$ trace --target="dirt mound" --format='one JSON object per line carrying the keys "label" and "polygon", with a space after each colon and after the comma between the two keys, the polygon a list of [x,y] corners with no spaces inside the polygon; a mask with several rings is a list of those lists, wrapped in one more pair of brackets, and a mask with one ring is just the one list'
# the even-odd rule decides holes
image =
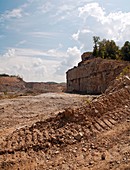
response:
{"label": "dirt mound", "polygon": [[119,169],[126,170],[130,169],[130,147],[129,143],[130,121],[129,117],[130,113],[130,87],[128,83],[126,86],[117,90],[113,90],[113,92],[106,95],[99,96],[99,98],[94,99],[92,102],[88,101],[86,105],[77,109],[67,109],[56,116],[48,118],[44,121],[40,121],[35,123],[31,126],[21,128],[16,130],[5,138],[1,144],[0,155],[0,161],[1,159],[0,168],[3,169],[18,169],[35,170],[33,169],[42,170],[60,169],[69,170],[87,170],[89,169],[94,170],[101,169],[99,170]]}
{"label": "dirt mound", "polygon": [[0,76],[0,92],[14,92],[17,91],[15,92],[25,89],[25,83],[20,77],[14,76]]}
{"label": "dirt mound", "polygon": [[111,83],[107,90],[105,92],[106,94],[111,93],[115,91],[119,90],[125,87],[126,88],[130,86],[130,66],[128,66],[124,68],[122,72],[121,72],[119,76],[117,76],[117,78],[112,82]]}

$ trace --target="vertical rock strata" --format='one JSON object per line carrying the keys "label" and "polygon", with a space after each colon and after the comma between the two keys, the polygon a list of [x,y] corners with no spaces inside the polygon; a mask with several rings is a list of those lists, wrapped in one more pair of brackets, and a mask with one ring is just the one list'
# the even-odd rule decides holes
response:
{"label": "vertical rock strata", "polygon": [[75,67],[67,71],[67,91],[73,93],[73,92],[89,94],[100,94],[104,92],[110,84],[122,71],[128,64],[127,62],[114,60],[109,60],[98,58],[93,58],[95,59],[91,59],[84,61],[80,62],[77,67]]}

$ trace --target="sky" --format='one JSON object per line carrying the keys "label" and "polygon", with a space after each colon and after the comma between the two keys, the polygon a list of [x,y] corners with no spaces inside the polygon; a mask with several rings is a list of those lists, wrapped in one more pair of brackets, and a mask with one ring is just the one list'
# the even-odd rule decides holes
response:
{"label": "sky", "polygon": [[67,70],[76,66],[81,59],[81,54],[86,51],[92,51],[93,47],[93,36],[98,36],[102,39],[107,39],[114,40],[121,48],[125,41],[130,41],[130,2],[127,0],[81,0],[77,1],[71,0],[6,0],[0,0],[0,74],[18,75],[26,81],[32,81],[45,82],[49,81],[62,82],[66,82],[66,72]]}

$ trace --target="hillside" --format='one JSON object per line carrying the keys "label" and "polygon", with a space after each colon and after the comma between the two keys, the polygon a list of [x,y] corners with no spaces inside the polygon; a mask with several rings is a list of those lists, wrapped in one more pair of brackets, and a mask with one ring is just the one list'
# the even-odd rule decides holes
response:
{"label": "hillside", "polygon": [[52,92],[60,92],[65,91],[66,85],[65,83],[60,83],[46,82],[48,83],[42,82],[26,82],[21,78],[17,76],[11,76],[4,74],[2,75],[0,75],[0,98],[7,98],[20,96],[29,95],[36,95],[41,93]]}

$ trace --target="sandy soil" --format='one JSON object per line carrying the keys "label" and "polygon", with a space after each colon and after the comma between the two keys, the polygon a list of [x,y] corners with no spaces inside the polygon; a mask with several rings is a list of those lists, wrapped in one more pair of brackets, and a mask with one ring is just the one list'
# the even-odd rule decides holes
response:
{"label": "sandy soil", "polygon": [[0,107],[0,158],[0,170],[111,170],[130,170],[130,88],[127,86],[116,91],[100,96],[86,96],[69,94],[59,93],[53,93],[43,94],[36,96],[21,97],[14,99],[9,99],[1,100]]}
{"label": "sandy soil", "polygon": [[35,96],[29,96],[21,97],[10,99],[6,99],[0,100],[0,138],[2,138],[12,131],[20,128],[27,125],[31,125],[35,122],[42,120],[42,121],[50,117],[50,116],[54,116],[61,111],[61,112],[65,109],[72,107],[74,108],[79,107],[85,103],[92,100],[95,96],[89,96],[72,94],[62,93],[45,93]]}

